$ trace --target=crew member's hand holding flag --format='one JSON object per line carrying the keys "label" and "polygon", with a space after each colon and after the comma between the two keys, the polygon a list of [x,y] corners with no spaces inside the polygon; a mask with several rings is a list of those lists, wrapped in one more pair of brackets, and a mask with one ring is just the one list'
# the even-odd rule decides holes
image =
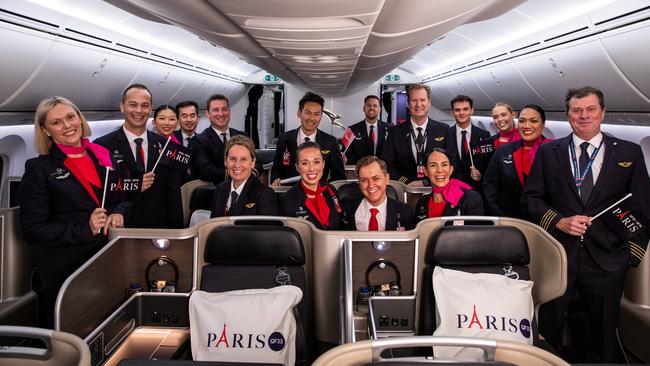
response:
{"label": "crew member's hand holding flag", "polygon": [[353,131],[349,128],[348,127],[345,131],[344,135],[342,136],[341,141],[344,147],[343,154],[347,151],[349,147],[355,139],[355,136]]}

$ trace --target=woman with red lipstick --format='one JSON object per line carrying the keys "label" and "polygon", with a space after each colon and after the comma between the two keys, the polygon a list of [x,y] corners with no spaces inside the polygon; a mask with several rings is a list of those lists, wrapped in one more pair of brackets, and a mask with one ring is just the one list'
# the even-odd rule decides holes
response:
{"label": "woman with red lipstick", "polygon": [[450,178],[454,170],[453,162],[451,162],[445,150],[436,148],[427,157],[426,169],[427,175],[431,183],[432,193],[423,196],[418,200],[415,213],[418,222],[428,218],[447,216],[470,215],[484,215],[482,199],[479,193],[472,191],[470,186],[461,181],[454,178]]}
{"label": "woman with red lipstick", "polygon": [[492,137],[495,150],[506,144],[519,140],[520,136],[514,123],[515,114],[511,106],[502,102],[500,102],[495,104],[492,110],[492,115],[495,125],[500,132]]}
{"label": "woman with red lipstick", "polygon": [[35,149],[40,155],[26,162],[19,194],[21,227],[24,237],[28,242],[37,246],[36,263],[41,280],[41,288],[37,290],[39,297],[39,325],[48,328],[53,326],[54,303],[59,289],[65,279],[107,243],[107,232],[109,228],[123,227],[128,212],[131,206],[129,202],[112,203],[108,194],[104,203],[103,195],[106,171],[113,166],[109,151],[105,148],[89,141],[86,137],[91,134],[89,125],[77,107],[67,99],[60,97],[53,97],[42,100],[35,113]]}
{"label": "woman with red lipstick", "polygon": [[329,185],[320,185],[324,167],[324,160],[319,143],[311,141],[301,144],[297,149],[296,168],[302,179],[284,195],[280,197],[280,215],[306,219],[315,225],[318,229],[329,230],[338,230],[341,224],[342,209],[334,188]]}
{"label": "woman with red lipstick", "polygon": [[504,216],[525,219],[529,218],[523,210],[520,199],[526,179],[529,173],[538,147],[542,144],[552,140],[545,138],[542,134],[545,124],[545,112],[540,106],[532,104],[523,107],[519,115],[518,128],[520,140],[505,145],[496,151],[489,165],[484,178],[483,188],[488,207],[489,214],[497,216]]}

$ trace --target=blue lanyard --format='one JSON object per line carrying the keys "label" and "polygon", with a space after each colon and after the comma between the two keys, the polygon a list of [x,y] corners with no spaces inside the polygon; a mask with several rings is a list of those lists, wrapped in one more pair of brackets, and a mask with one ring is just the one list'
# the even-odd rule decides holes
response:
{"label": "blue lanyard", "polygon": [[578,162],[576,157],[575,146],[572,139],[570,145],[570,149],[571,157],[573,165],[573,172],[576,186],[579,190],[585,178],[585,177],[590,170],[595,159],[598,153],[602,146],[604,139],[602,139],[598,147],[594,150],[582,172],[579,172],[579,167]]}

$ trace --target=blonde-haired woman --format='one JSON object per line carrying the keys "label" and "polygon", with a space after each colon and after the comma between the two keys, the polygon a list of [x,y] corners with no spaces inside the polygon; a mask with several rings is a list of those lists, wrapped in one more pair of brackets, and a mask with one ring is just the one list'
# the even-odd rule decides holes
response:
{"label": "blonde-haired woman", "polygon": [[109,198],[102,209],[102,198],[104,179],[107,169],[112,166],[109,151],[87,139],[91,132],[88,123],[78,108],[70,101],[61,97],[45,98],[38,106],[35,115],[35,148],[39,156],[26,162],[19,194],[20,214],[23,235],[27,241],[37,246],[36,262],[41,281],[39,292],[39,326],[51,328],[53,324],[54,303],[59,289],[64,280],[108,242],[106,235],[108,228],[122,227],[130,206],[129,202],[112,203]]}

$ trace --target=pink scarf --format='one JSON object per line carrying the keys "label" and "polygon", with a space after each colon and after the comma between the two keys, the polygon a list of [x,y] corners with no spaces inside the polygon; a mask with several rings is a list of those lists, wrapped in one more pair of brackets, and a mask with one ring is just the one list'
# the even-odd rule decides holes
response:
{"label": "pink scarf", "polygon": [[453,178],[443,187],[432,186],[432,192],[442,194],[443,198],[454,206],[458,206],[457,205],[464,193],[462,189],[471,189],[471,186],[457,179]]}
{"label": "pink scarf", "polygon": [[[521,139],[517,129],[513,128],[512,130],[508,131],[499,131],[499,137],[494,140],[494,144],[495,148],[496,149],[504,145]],[[505,142],[500,141],[500,138],[504,138],[508,140]]]}
{"label": "pink scarf", "polygon": [[91,151],[97,160],[100,166],[112,168],[112,162],[110,156],[110,152],[104,147],[98,144],[92,143],[86,138],[81,138],[81,146],[77,147],[57,144],[57,146],[64,154],[69,155],[76,155],[84,153],[87,149]]}

